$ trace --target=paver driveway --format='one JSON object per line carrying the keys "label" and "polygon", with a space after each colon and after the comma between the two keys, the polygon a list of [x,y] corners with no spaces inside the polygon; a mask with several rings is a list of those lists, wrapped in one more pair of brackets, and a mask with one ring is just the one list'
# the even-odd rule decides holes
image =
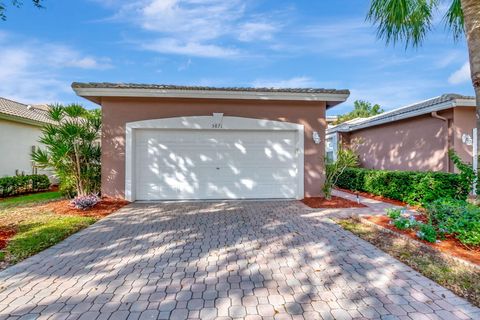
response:
{"label": "paver driveway", "polygon": [[126,319],[185,318],[208,319],[217,317],[259,319],[288,318],[309,319],[362,317],[367,318],[440,318],[480,318],[478,309],[365,242],[342,230],[319,213],[315,213],[298,202],[277,201],[271,202],[133,204],[52,248],[1,273],[0,312],[4,317],[13,316],[60,319]]}

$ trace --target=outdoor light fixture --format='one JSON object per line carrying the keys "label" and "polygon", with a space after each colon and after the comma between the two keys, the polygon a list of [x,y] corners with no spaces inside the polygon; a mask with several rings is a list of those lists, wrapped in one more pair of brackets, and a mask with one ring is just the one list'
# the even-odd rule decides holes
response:
{"label": "outdoor light fixture", "polygon": [[319,144],[321,140],[320,137],[319,133],[316,131],[314,131],[312,135],[313,140],[315,144]]}
{"label": "outdoor light fixture", "polygon": [[473,140],[471,136],[467,134],[464,133],[462,136],[462,142],[467,145],[470,146],[473,144]]}

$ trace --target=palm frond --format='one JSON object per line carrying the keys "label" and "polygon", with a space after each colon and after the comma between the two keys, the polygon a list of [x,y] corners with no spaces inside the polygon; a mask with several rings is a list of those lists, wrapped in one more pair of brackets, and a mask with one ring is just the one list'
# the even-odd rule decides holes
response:
{"label": "palm frond", "polygon": [[84,107],[78,104],[70,104],[65,107],[64,110],[68,117],[75,118],[83,117],[85,116],[87,112],[84,108]]}
{"label": "palm frond", "polygon": [[464,26],[464,16],[463,11],[461,5],[461,0],[453,0],[443,19],[447,28],[449,28],[453,34],[455,41],[459,40],[464,34],[465,31]]}
{"label": "palm frond", "polygon": [[372,0],[371,6],[366,18],[370,22],[377,26],[377,36],[385,40],[387,45],[393,43],[394,45],[400,42],[404,42],[406,47],[419,47],[423,42],[427,33],[431,30],[434,11],[438,8],[438,0]]}
{"label": "palm frond", "polygon": [[54,121],[59,122],[64,118],[64,108],[62,105],[58,104],[54,104],[49,106],[49,115],[50,119]]}

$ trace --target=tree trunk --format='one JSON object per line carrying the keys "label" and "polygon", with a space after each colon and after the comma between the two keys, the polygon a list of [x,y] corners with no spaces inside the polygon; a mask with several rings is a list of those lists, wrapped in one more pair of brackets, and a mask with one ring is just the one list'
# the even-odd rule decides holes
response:
{"label": "tree trunk", "polygon": [[476,98],[476,117],[477,137],[477,141],[480,148],[480,0],[461,0],[462,9],[464,16],[465,31],[468,47],[472,82],[474,87]]}

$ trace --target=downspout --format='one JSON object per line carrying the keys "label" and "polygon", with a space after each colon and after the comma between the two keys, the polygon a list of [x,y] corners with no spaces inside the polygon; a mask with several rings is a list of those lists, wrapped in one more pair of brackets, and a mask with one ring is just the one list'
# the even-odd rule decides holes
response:
{"label": "downspout", "polygon": [[[446,144],[447,146],[447,153],[450,147],[450,129],[449,125],[448,118],[438,115],[437,111],[433,111],[431,114],[432,117],[440,120],[445,121],[447,130],[446,132],[447,134]],[[450,172],[450,160],[447,155],[447,172]]]}

